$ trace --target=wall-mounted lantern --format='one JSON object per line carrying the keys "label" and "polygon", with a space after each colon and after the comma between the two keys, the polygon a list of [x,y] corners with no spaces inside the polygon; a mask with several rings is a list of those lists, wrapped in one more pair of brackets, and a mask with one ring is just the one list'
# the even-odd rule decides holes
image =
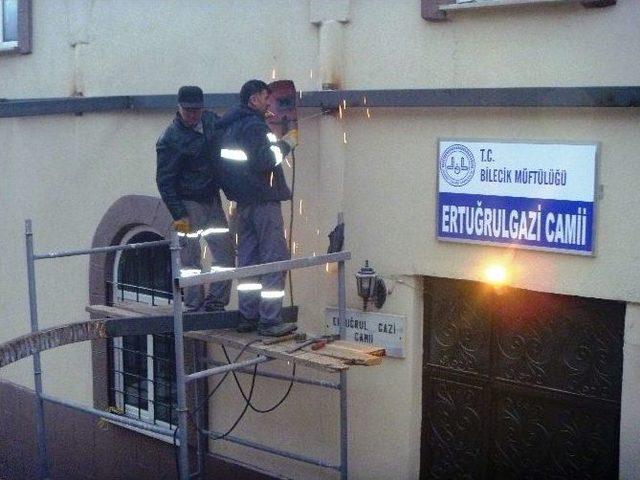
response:
{"label": "wall-mounted lantern", "polygon": [[377,309],[381,308],[386,300],[387,292],[386,286],[382,278],[378,277],[374,269],[370,267],[367,259],[364,266],[355,275],[357,283],[358,294],[363,300],[363,310],[367,311],[367,305],[369,300],[373,300]]}

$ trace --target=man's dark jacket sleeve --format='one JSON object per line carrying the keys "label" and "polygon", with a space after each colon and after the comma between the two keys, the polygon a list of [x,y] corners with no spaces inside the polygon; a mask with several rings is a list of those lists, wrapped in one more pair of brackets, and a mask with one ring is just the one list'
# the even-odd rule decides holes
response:
{"label": "man's dark jacket sleeve", "polygon": [[156,145],[157,160],[156,183],[162,199],[169,210],[174,220],[188,216],[187,211],[182,201],[178,192],[178,185],[180,173],[180,154],[167,141],[164,134],[158,141]]}
{"label": "man's dark jacket sleeve", "polygon": [[[256,171],[261,172],[271,172],[276,166],[276,160],[274,152],[271,148],[274,144],[269,141],[266,134],[271,132],[267,125],[263,122],[251,121],[251,119],[244,128],[242,133],[243,143],[248,151],[248,156],[250,160],[250,167]],[[281,150],[283,157],[287,155],[290,150],[285,142],[278,142],[277,145]]]}

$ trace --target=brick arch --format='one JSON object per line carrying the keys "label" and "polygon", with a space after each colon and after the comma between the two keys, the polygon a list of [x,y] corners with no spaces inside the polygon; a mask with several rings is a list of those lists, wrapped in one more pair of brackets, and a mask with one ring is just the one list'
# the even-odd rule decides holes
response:
{"label": "brick arch", "polygon": [[[172,218],[164,204],[160,198],[144,195],[127,195],[118,199],[108,208],[97,227],[92,242],[92,248],[117,245],[128,231],[137,226],[147,226],[161,235],[165,238],[169,238]],[[89,298],[90,304],[104,304],[107,300],[107,280],[113,280],[115,253],[91,254],[89,268]],[[108,404],[108,357],[107,340],[101,339],[92,341],[93,396],[95,408],[107,408]]]}
{"label": "brick arch", "polygon": [[[92,248],[117,245],[128,231],[135,227],[145,225],[156,231],[165,238],[169,238],[169,233],[171,229],[171,217],[161,198],[143,195],[126,195],[114,202],[105,213],[97,227],[92,242]],[[89,270],[89,299],[91,304],[103,304],[107,299],[106,280],[112,280],[115,254],[111,253],[91,255]]]}

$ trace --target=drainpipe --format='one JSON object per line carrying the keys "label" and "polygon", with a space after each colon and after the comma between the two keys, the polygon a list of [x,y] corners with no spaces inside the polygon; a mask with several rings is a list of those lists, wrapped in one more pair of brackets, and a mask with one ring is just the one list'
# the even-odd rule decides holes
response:
{"label": "drainpipe", "polygon": [[319,34],[319,62],[321,86],[322,90],[336,90],[341,89],[344,74],[343,69],[343,55],[344,33],[343,35],[344,24],[336,20],[323,21],[318,24]]}
{"label": "drainpipe", "polygon": [[325,0],[310,0],[310,22],[319,28],[319,64],[321,88],[325,90],[335,90],[343,88],[342,82],[343,78],[343,59],[344,29],[349,20],[350,0],[336,0],[329,2]]}
{"label": "drainpipe", "polygon": [[[318,82],[323,90],[339,90],[344,88],[344,59],[343,55],[344,47],[344,31],[349,20],[350,0],[334,0],[329,2],[325,0],[310,0],[310,22],[318,28],[318,69],[320,73]],[[319,132],[320,136],[319,197],[324,208],[320,213],[320,220],[323,230],[330,231],[335,225],[335,213],[344,211],[344,174],[346,162],[346,146],[343,142],[343,136],[345,123],[340,121],[337,114],[326,115],[321,118]]]}
{"label": "drainpipe", "polygon": [[71,81],[70,96],[84,97],[86,88],[84,75],[86,50],[90,42],[90,27],[95,0],[88,1],[84,0],[65,0],[64,4],[66,12],[68,36],[68,44],[73,50],[73,63],[74,67]]}

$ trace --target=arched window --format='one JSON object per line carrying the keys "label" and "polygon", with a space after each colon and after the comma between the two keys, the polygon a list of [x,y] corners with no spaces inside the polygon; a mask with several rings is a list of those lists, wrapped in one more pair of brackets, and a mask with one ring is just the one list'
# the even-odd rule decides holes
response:
{"label": "arched window", "polygon": [[[176,424],[175,406],[176,400],[174,342],[172,334],[160,335],[156,334],[116,337],[111,341],[110,372],[111,389],[110,404],[123,414],[152,423],[168,426]],[[123,302],[137,302],[152,305],[167,305],[171,300],[171,266],[169,248],[163,247],[129,250],[120,252],[114,257],[114,281],[110,288],[113,300]],[[162,240],[162,236],[147,226],[139,226],[128,231],[122,239],[121,244],[139,243]]]}

